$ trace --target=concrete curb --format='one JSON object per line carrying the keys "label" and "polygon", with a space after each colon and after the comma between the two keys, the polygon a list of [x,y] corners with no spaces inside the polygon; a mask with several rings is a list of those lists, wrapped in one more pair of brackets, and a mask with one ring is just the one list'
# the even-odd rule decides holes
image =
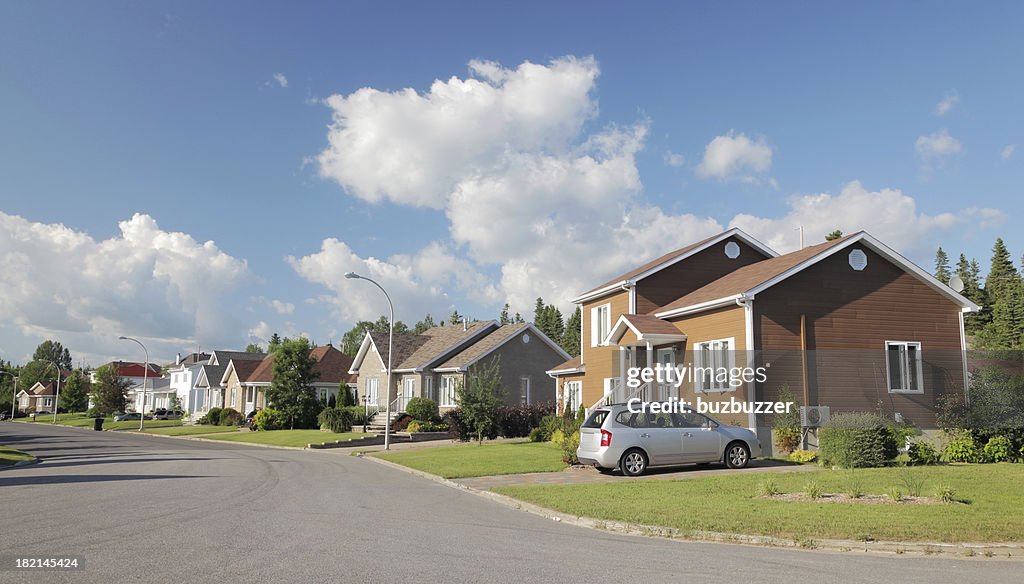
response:
{"label": "concrete curb", "polygon": [[23,467],[32,465],[40,463],[41,459],[37,457],[34,457],[28,460],[23,460],[15,463],[11,465],[6,465],[0,466],[0,471],[7,469],[11,469]]}
{"label": "concrete curb", "polygon": [[966,543],[960,544],[913,542],[869,541],[822,539],[795,540],[765,536],[698,531],[688,532],[672,528],[598,519],[590,517],[570,515],[493,492],[478,489],[435,475],[407,467],[373,456],[358,455],[358,457],[450,487],[482,497],[510,508],[575,526],[626,535],[649,537],[678,541],[718,543],[797,549],[805,551],[860,552],[878,555],[919,555],[963,559],[967,558],[986,559],[1019,560],[1024,559],[1024,544],[1006,543]]}

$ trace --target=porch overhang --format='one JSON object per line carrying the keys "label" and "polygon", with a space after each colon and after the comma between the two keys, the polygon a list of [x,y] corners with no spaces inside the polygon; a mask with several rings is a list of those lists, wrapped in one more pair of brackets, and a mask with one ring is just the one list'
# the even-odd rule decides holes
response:
{"label": "porch overhang", "polygon": [[[676,330],[672,324],[646,315],[621,315],[605,341],[606,345],[630,346],[637,344],[662,345],[683,342],[687,341],[687,336],[680,331]],[[627,332],[632,332],[635,337],[635,342],[631,339],[625,343],[621,343]]]}

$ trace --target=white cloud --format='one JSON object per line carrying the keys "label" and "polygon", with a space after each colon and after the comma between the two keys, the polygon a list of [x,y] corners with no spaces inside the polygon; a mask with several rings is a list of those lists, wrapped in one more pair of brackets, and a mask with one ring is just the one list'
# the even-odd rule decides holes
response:
{"label": "white cloud", "polygon": [[695,171],[699,178],[712,178],[721,180],[738,179],[750,181],[756,178],[754,174],[764,173],[770,170],[772,163],[772,150],[762,138],[753,141],[744,134],[731,131],[728,134],[716,137],[706,146],[703,158]]}
{"label": "white cloud", "polygon": [[826,193],[791,197],[788,201],[789,211],[781,217],[767,218],[744,214],[736,215],[729,224],[745,230],[780,252],[796,250],[799,246],[798,226],[803,226],[806,244],[823,242],[825,235],[836,229],[849,233],[865,230],[905,255],[927,253],[933,249],[934,237],[959,226],[973,222],[985,229],[1005,219],[1005,214],[998,210],[971,208],[931,215],[918,211],[916,200],[897,189],[868,190],[857,180],[844,186],[837,195]]}
{"label": "white cloud", "polygon": [[[287,88],[289,83],[287,77],[283,73],[277,72],[272,75],[272,82],[275,83],[281,88]],[[271,82],[268,82],[268,86],[271,83]]]}
{"label": "white cloud", "polygon": [[1009,160],[1013,156],[1016,147],[1015,144],[1007,144],[1001,151],[1001,158],[1004,160]]}
{"label": "white cloud", "polygon": [[950,135],[947,129],[942,130],[928,135],[923,135],[918,137],[915,143],[915,148],[919,156],[926,161],[934,161],[963,151],[963,146],[959,141]]}
{"label": "white cloud", "polygon": [[934,114],[937,116],[943,116],[953,109],[953,108],[960,100],[958,93],[954,89],[946,92],[943,98],[936,105],[934,109]]}
{"label": "white cloud", "polygon": [[670,151],[666,151],[663,156],[663,160],[666,165],[672,167],[678,168],[684,164],[685,160],[684,155]]}
{"label": "white cloud", "polygon": [[234,321],[224,309],[224,298],[251,278],[246,262],[225,254],[211,241],[200,243],[187,234],[163,231],[149,215],[139,214],[119,223],[120,235],[99,242],[87,234],[59,224],[38,223],[0,212],[0,299],[0,322],[10,322],[26,337],[61,338],[66,346],[98,356],[122,355],[133,350],[116,339],[123,334],[151,340],[147,345],[152,355],[172,355],[183,346],[200,342],[205,346],[233,338]]}
{"label": "white cloud", "polygon": [[289,315],[293,313],[295,309],[295,304],[275,299],[270,302],[272,307],[278,314],[285,315]]}

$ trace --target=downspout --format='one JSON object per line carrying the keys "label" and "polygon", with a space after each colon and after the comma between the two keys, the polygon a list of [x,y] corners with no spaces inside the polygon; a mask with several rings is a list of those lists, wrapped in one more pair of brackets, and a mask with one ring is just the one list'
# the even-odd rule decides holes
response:
{"label": "downspout", "polygon": [[[745,334],[745,358],[747,370],[753,370],[755,363],[755,359],[753,327],[753,298],[749,297],[744,294],[735,300],[736,305],[744,308]],[[750,411],[748,414],[748,427],[752,432],[757,433],[757,419],[753,405],[756,395],[756,385],[754,381],[747,383],[747,400],[750,405]]]}

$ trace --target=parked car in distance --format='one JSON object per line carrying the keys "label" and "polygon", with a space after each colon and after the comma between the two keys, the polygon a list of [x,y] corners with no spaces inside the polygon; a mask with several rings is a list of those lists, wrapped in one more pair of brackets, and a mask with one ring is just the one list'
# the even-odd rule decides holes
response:
{"label": "parked car in distance", "polygon": [[5,411],[0,411],[0,420],[7,420],[11,415],[9,412]]}
{"label": "parked car in distance", "polygon": [[723,462],[729,468],[743,468],[749,463],[752,453],[760,453],[760,442],[754,433],[747,429],[723,424],[707,416],[691,410],[669,413],[632,412],[625,404],[617,404],[599,408],[592,412],[580,428],[580,445],[576,452],[581,463],[592,465],[603,471],[618,469],[627,476],[641,475],[650,467]]}
{"label": "parked car in distance", "polygon": [[153,419],[160,420],[172,420],[179,419],[183,416],[184,412],[180,410],[165,409],[162,408],[154,410],[153,415]]}
{"label": "parked car in distance", "polygon": [[257,409],[250,412],[246,417],[243,424],[251,430],[256,430],[255,421],[254,419],[256,414],[261,410]]}
{"label": "parked car in distance", "polygon": [[53,412],[52,412],[48,410],[38,410],[32,413],[35,416],[49,415],[53,415]]}
{"label": "parked car in distance", "polygon": [[[113,419],[115,422],[126,421],[138,421],[143,419],[142,414],[135,412],[131,413],[123,413],[114,417]],[[144,420],[151,420],[154,418],[150,415],[146,415]]]}

